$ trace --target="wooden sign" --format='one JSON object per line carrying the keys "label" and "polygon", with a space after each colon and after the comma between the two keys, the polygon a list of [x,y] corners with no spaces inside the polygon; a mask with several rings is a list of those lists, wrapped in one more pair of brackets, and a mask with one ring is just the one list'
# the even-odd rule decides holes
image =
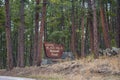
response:
{"label": "wooden sign", "polygon": [[59,44],[51,43],[45,42],[44,45],[45,53],[48,58],[61,58],[61,57],[63,53],[64,49],[63,45]]}

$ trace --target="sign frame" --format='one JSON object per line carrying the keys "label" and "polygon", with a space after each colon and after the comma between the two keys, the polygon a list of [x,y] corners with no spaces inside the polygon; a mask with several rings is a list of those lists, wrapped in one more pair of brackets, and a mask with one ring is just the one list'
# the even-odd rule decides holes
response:
{"label": "sign frame", "polygon": [[44,48],[45,54],[47,58],[56,59],[62,58],[61,57],[64,51],[64,46],[62,44],[58,44],[49,42],[44,42]]}

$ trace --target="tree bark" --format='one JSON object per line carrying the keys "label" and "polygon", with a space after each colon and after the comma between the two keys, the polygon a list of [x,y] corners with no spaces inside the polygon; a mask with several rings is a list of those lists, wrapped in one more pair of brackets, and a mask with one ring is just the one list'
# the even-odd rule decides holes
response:
{"label": "tree bark", "polygon": [[[81,57],[85,57],[85,32],[84,19],[84,10],[82,16],[82,17],[81,21],[82,19],[81,26],[81,31],[82,29],[81,38]],[[84,0],[83,0],[82,4],[83,6],[83,10],[84,8]]]}
{"label": "tree bark", "polygon": [[84,21],[84,16],[82,16],[82,21],[81,26],[82,30],[81,41],[81,57],[85,57],[85,50],[84,52],[85,48],[85,34]]}
{"label": "tree bark", "polygon": [[117,47],[119,47],[120,49],[120,0],[117,0],[117,5],[118,3],[117,8]]}
{"label": "tree bark", "polygon": [[24,26],[25,28],[24,23],[24,19],[25,21],[24,16],[24,0],[20,0],[20,25],[18,31],[18,61],[17,66],[20,67],[24,67],[24,33],[25,31]]}
{"label": "tree bark", "polygon": [[7,52],[7,69],[10,70],[13,68],[13,60],[12,47],[11,34],[11,25],[10,12],[9,0],[5,0],[5,5],[6,19],[6,26],[5,24],[6,28],[5,26],[6,38]]}
{"label": "tree bark", "polygon": [[41,0],[36,0],[36,6],[35,19],[35,29],[34,42],[34,52],[33,65],[37,65],[37,55],[39,54],[38,51],[38,38],[39,24],[39,6],[38,8],[40,1]]}
{"label": "tree bark", "polygon": [[98,42],[98,32],[97,21],[96,8],[95,4],[95,0],[91,0],[93,13],[93,27],[94,41],[94,58],[98,58],[99,54],[98,56],[98,50],[99,48],[98,45],[99,47]]}
{"label": "tree bark", "polygon": [[39,39],[40,37],[39,42],[39,46],[37,58],[37,66],[40,66],[41,65],[42,53],[42,47],[43,43],[44,29],[45,24],[46,12],[46,8],[47,0],[43,0],[42,14],[42,18],[40,28],[40,34]]}
{"label": "tree bark", "polygon": [[74,7],[74,0],[72,0],[72,13],[71,11],[72,15],[72,27],[71,40],[71,49],[76,58],[77,58],[77,56],[75,48],[75,20]]}
{"label": "tree bark", "polygon": [[94,39],[93,34],[94,36],[93,31],[93,21],[92,23],[93,17],[92,19],[93,16],[91,11],[92,7],[91,0],[88,0],[88,5],[89,9],[88,14],[88,25],[90,32],[90,53],[92,54],[94,50]]}
{"label": "tree bark", "polygon": [[100,13],[102,26],[103,34],[104,39],[106,48],[110,48],[110,41],[108,33],[108,27],[106,22],[105,15],[103,7],[103,5],[101,3],[100,9]]}

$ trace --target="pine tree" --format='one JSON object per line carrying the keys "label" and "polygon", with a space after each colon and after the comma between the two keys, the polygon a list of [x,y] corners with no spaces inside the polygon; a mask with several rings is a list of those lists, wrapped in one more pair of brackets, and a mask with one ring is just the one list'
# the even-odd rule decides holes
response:
{"label": "pine tree", "polygon": [[96,8],[95,4],[95,0],[91,0],[93,13],[93,27],[94,39],[94,58],[98,58],[98,48],[99,50],[98,45],[98,32],[97,21]]}
{"label": "pine tree", "polygon": [[12,48],[11,35],[11,24],[10,13],[10,9],[9,0],[5,0],[5,5],[6,19],[6,25],[5,30],[6,34],[6,38],[7,52],[7,69],[10,70],[13,68],[13,61]]}
{"label": "pine tree", "polygon": [[36,6],[35,19],[35,29],[34,42],[34,52],[33,65],[37,65],[37,55],[39,54],[38,51],[38,44],[39,46],[38,42],[38,38],[39,24],[39,6],[40,0],[36,0]]}
{"label": "pine tree", "polygon": [[18,61],[17,66],[20,67],[24,67],[24,53],[25,49],[23,48],[25,48],[24,44],[25,46],[24,41],[24,34],[25,30],[25,26],[24,22],[25,24],[24,10],[24,0],[20,0],[20,25],[18,31]]}
{"label": "pine tree", "polygon": [[40,66],[41,65],[42,51],[43,42],[44,30],[45,24],[46,14],[46,10],[47,0],[43,0],[42,13],[42,18],[40,27],[40,31],[39,42],[39,46],[37,58],[37,66]]}

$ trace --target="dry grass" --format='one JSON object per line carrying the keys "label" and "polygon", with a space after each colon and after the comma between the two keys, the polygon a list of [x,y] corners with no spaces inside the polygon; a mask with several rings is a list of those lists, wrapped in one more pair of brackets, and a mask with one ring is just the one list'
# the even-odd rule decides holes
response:
{"label": "dry grass", "polygon": [[34,78],[38,80],[66,80],[65,77],[59,74],[60,75],[56,74],[46,74],[48,75],[44,74],[40,74],[36,75],[31,75],[27,77],[32,78]]}
{"label": "dry grass", "polygon": [[14,76],[18,76],[27,77],[36,78],[38,80],[120,80],[120,55],[116,56],[110,57],[101,57],[98,59],[93,59],[93,57],[92,56],[88,56],[88,57],[83,59],[72,61],[68,60],[70,61],[60,62],[59,63],[52,65],[44,65],[40,67],[32,67],[18,68],[14,68],[12,71],[0,70],[0,75]]}

